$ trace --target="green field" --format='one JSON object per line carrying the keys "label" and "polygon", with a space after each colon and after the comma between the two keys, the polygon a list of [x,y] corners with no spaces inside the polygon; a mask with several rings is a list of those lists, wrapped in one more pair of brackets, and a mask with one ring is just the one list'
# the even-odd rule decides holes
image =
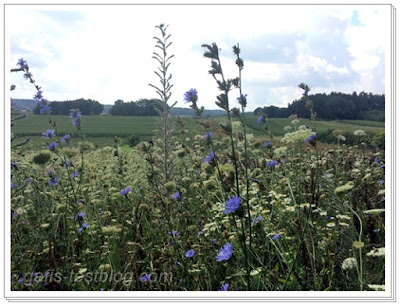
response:
{"label": "green field", "polygon": [[[150,141],[155,134],[155,124],[157,117],[103,116],[82,116],[82,132],[86,140],[91,142],[97,147],[112,146],[114,136],[125,138],[134,135],[139,137],[141,141]],[[39,149],[44,147],[46,141],[41,137],[41,133],[51,128],[47,116],[37,115],[30,115],[27,119],[17,121],[12,130],[15,136],[19,137],[15,142],[21,141],[27,137],[31,137],[31,142],[22,149]],[[316,128],[317,134],[330,129],[339,129],[345,132],[352,132],[361,129],[367,132],[375,132],[384,131],[384,122],[365,121],[357,120],[340,120],[336,121],[316,121]],[[73,135],[78,133],[71,123],[71,119],[67,116],[51,116],[56,123],[57,132],[61,137],[67,133]],[[266,138],[266,133],[263,125],[257,123],[258,116],[254,115],[247,115],[245,121],[248,128],[247,132],[254,134],[255,137],[262,138]],[[290,125],[290,120],[287,118],[272,118],[267,120],[267,123],[274,136],[280,137],[285,134],[284,127]],[[197,127],[196,120],[190,117],[181,118],[185,125],[184,129],[188,131],[185,137],[192,137],[200,132]],[[215,132],[220,124],[226,122],[226,116],[211,118],[211,131]],[[300,118],[300,123],[314,128],[314,122],[308,119],[304,119]],[[181,130],[180,126],[176,122],[175,126],[176,130],[174,134],[178,136]],[[172,120],[176,121],[177,117],[172,117]]]}
{"label": "green field", "polygon": [[[330,129],[339,129],[343,132],[353,132],[356,130],[362,129],[366,132],[373,132],[384,131],[384,122],[367,121],[359,120],[337,120],[333,121],[316,121],[316,125],[315,128],[317,132],[323,132]],[[267,118],[266,121],[268,125],[271,132],[276,136],[282,136],[286,133],[283,128],[286,126],[291,126],[289,118]],[[256,123],[259,116],[251,115],[245,119],[246,124],[253,129],[255,135],[265,134],[265,129],[264,131],[263,125]],[[314,128],[314,122],[309,119],[300,118],[299,120],[301,125],[307,125],[312,128]]]}

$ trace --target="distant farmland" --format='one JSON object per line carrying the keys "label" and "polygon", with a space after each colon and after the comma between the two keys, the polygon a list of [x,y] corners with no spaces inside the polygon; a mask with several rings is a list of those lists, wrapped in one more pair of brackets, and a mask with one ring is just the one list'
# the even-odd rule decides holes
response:
{"label": "distant farmland", "polygon": [[[139,137],[140,141],[150,141],[155,134],[155,123],[158,117],[139,117],[117,116],[82,116],[82,131],[85,136],[85,140],[89,141],[100,147],[113,145],[113,136],[124,138],[134,135]],[[37,149],[44,148],[45,141],[40,135],[48,129],[52,128],[48,121],[48,117],[43,115],[30,115],[26,119],[17,121],[11,131],[22,140],[27,137],[31,137],[31,142],[27,145],[22,149]],[[316,121],[316,128],[317,134],[330,129],[339,129],[345,132],[352,132],[361,129],[367,132],[377,132],[384,131],[384,122],[353,120],[340,120],[336,121]],[[76,130],[71,124],[71,119],[67,116],[51,116],[56,123],[57,132],[61,137],[65,134],[77,134]],[[248,133],[252,133],[256,137],[261,139],[268,138],[266,133],[262,125],[257,123],[258,116],[254,115],[246,115],[245,121],[248,128]],[[284,127],[290,125],[290,120],[287,118],[272,118],[267,120],[271,132],[277,137],[281,137],[285,134]],[[183,117],[184,129],[187,130],[185,137],[192,137],[198,134],[203,134],[203,130],[198,128],[195,119],[190,117]],[[226,117],[218,117],[209,119],[212,125],[211,131],[216,132],[220,123],[226,122]],[[304,124],[313,128],[314,124],[311,120],[299,118],[300,124]],[[181,129],[177,122],[175,125],[175,135],[179,137]],[[177,117],[172,117],[171,120],[176,121]]]}

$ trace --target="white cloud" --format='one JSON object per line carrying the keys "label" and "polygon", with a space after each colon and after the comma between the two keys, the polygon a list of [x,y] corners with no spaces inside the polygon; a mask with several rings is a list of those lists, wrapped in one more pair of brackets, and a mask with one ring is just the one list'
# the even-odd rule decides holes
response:
{"label": "white cloud", "polygon": [[[231,47],[239,41],[245,63],[243,74],[243,91],[249,94],[249,110],[264,105],[285,105],[300,96],[297,86],[300,82],[308,82],[315,94],[317,88],[324,92],[362,90],[383,93],[384,58],[388,36],[382,34],[389,29],[387,12],[377,7],[360,7],[358,17],[362,26],[351,25],[354,7],[340,6],[271,6],[267,5],[231,6],[222,5],[158,6],[128,6],[70,6],[66,7],[54,6],[35,6],[34,11],[26,6],[8,7],[6,11],[6,28],[11,38],[11,53],[10,64],[13,68],[18,58],[23,57],[27,59],[35,78],[49,100],[85,98],[96,99],[102,103],[111,104],[118,99],[128,101],[157,96],[147,84],[159,82],[154,72],[158,64],[151,58],[155,43],[152,37],[160,34],[155,25],[162,23],[170,24],[169,32],[173,43],[170,51],[176,56],[172,59],[171,70],[174,86],[172,100],[183,106],[183,93],[191,88],[197,88],[200,96],[199,103],[208,108],[215,108],[215,98],[218,93],[214,80],[208,73],[210,61],[202,56],[201,44],[216,42],[221,49],[222,63],[226,77],[236,77],[237,69]],[[13,74],[11,80],[18,88],[11,96],[21,98],[32,98],[35,89],[19,75]],[[231,94],[232,100],[238,95],[236,91]]]}

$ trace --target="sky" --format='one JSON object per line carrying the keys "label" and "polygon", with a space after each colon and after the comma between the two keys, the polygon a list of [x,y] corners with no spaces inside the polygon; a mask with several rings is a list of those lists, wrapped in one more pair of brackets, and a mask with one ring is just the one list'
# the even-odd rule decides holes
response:
{"label": "sky", "polygon": [[[351,93],[364,91],[379,94],[385,94],[385,50],[387,54],[390,41],[390,6],[386,5],[87,5],[7,5],[5,9],[5,22],[6,44],[9,48],[6,54],[6,61],[12,69],[21,57],[26,60],[38,85],[42,87],[44,97],[50,101],[72,100],[81,98],[96,100],[103,104],[114,104],[115,100],[134,101],[144,98],[150,99],[158,97],[150,83],[157,85],[158,79],[154,72],[157,68],[157,63],[151,56],[156,50],[154,36],[161,35],[156,25],[168,23],[172,44],[168,51],[172,55],[170,70],[173,84],[171,102],[178,101],[177,106],[185,107],[183,96],[188,89],[195,88],[199,95],[198,104],[208,109],[217,109],[216,96],[220,93],[214,80],[209,74],[210,60],[203,56],[204,50],[201,45],[216,42],[221,51],[222,68],[227,79],[239,76],[232,47],[239,43],[244,64],[242,75],[242,90],[247,96],[248,110],[270,105],[285,107],[294,100],[301,98],[302,90],[297,86],[303,82],[311,87],[311,94],[337,92]],[[24,79],[22,73],[12,73],[9,81],[17,87],[11,94],[12,98],[32,99],[36,92],[35,88]],[[239,93],[237,89],[230,92],[231,106],[235,105]]]}

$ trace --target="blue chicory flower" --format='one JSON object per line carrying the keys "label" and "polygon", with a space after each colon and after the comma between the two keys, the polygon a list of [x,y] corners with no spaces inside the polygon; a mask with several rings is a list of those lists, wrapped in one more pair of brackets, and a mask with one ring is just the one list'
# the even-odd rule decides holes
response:
{"label": "blue chicory flower", "polygon": [[46,148],[51,151],[55,151],[57,146],[57,144],[58,143],[54,142],[50,144],[46,147]]}
{"label": "blue chicory flower", "polygon": [[252,220],[252,225],[256,225],[257,224],[263,220],[262,216],[258,216]]}
{"label": "blue chicory flower", "polygon": [[66,134],[61,138],[61,142],[68,142],[70,138],[70,134]]}
{"label": "blue chicory flower", "polygon": [[214,152],[212,150],[207,157],[205,157],[203,162],[210,162],[210,161],[214,160],[215,156]]}
{"label": "blue chicory flower", "polygon": [[42,133],[42,138],[48,139],[52,137],[53,136],[55,136],[55,133],[53,129],[48,129],[48,130]]}
{"label": "blue chicory flower", "polygon": [[28,79],[32,78],[32,73],[28,71],[28,72],[25,73],[23,77],[25,78],[23,79]]}
{"label": "blue chicory flower", "polygon": [[43,97],[42,93],[44,92],[42,90],[38,90],[35,96],[34,95],[34,99],[37,101],[40,101]]}
{"label": "blue chicory flower", "polygon": [[238,103],[242,105],[244,107],[248,106],[247,105],[247,96],[249,95],[245,94],[246,95],[241,94],[240,97],[237,98]]}
{"label": "blue chicory flower", "polygon": [[185,255],[185,257],[190,258],[191,258],[195,255],[195,251],[192,249],[191,249],[187,251]]}
{"label": "blue chicory flower", "polygon": [[27,66],[27,62],[22,58],[20,58],[17,63],[17,66],[19,66],[23,69],[25,69]]}
{"label": "blue chicory flower", "polygon": [[130,192],[131,188],[132,187],[127,187],[120,192],[121,195],[125,196]]}
{"label": "blue chicory flower", "polygon": [[54,186],[56,186],[59,181],[59,176],[54,177],[56,178],[49,178],[49,185]]}
{"label": "blue chicory flower", "polygon": [[41,102],[40,106],[41,106],[40,110],[40,114],[42,114],[42,115],[47,113],[51,111],[51,107],[49,105],[43,104]]}
{"label": "blue chicory flower", "polygon": [[78,177],[78,171],[75,170],[71,175],[71,177],[70,175],[71,179],[74,179],[77,175]]}
{"label": "blue chicory flower", "polygon": [[180,192],[178,191],[175,193],[174,194],[172,197],[172,199],[178,199],[180,196]]}
{"label": "blue chicory flower", "polygon": [[145,274],[144,276],[140,277],[140,281],[142,282],[146,282],[145,283],[150,281],[151,279],[151,274]]}
{"label": "blue chicory flower", "polygon": [[272,160],[267,162],[267,167],[274,167],[278,165],[278,162],[276,160]]}
{"label": "blue chicory flower", "polygon": [[304,141],[308,143],[309,143],[313,141],[316,137],[316,134],[312,134],[309,138]]}
{"label": "blue chicory flower", "polygon": [[192,88],[193,89],[188,90],[184,95],[184,99],[185,103],[189,103],[191,102],[196,103],[198,99],[198,94],[197,90]]}
{"label": "blue chicory flower", "polygon": [[168,234],[168,235],[172,235],[176,237],[177,236],[179,235],[178,231],[174,230],[171,231],[173,232],[169,231]]}
{"label": "blue chicory flower", "polygon": [[257,121],[257,123],[265,122],[265,118],[262,114]]}
{"label": "blue chicory flower", "polygon": [[272,240],[279,240],[281,238],[279,234],[275,234],[272,238]]}
{"label": "blue chicory flower", "polygon": [[229,284],[223,284],[219,290],[220,291],[228,291],[229,287]]}
{"label": "blue chicory flower", "polygon": [[210,139],[213,135],[213,133],[211,132],[207,132],[205,136],[203,137],[206,139]]}
{"label": "blue chicory flower", "polygon": [[79,129],[81,125],[81,111],[80,113],[79,109],[71,109],[70,111],[69,118],[73,119],[72,122],[72,124],[73,126],[78,128]]}
{"label": "blue chicory flower", "polygon": [[229,260],[231,258],[232,254],[232,244],[228,243],[222,247],[216,257],[217,261],[220,262],[225,260]]}
{"label": "blue chicory flower", "polygon": [[73,217],[72,218],[73,220],[82,219],[84,218],[85,214],[85,212],[81,212],[79,213]]}
{"label": "blue chicory flower", "polygon": [[236,211],[239,207],[241,202],[241,198],[238,196],[233,196],[225,202],[225,210],[222,212],[225,214],[231,213]]}

